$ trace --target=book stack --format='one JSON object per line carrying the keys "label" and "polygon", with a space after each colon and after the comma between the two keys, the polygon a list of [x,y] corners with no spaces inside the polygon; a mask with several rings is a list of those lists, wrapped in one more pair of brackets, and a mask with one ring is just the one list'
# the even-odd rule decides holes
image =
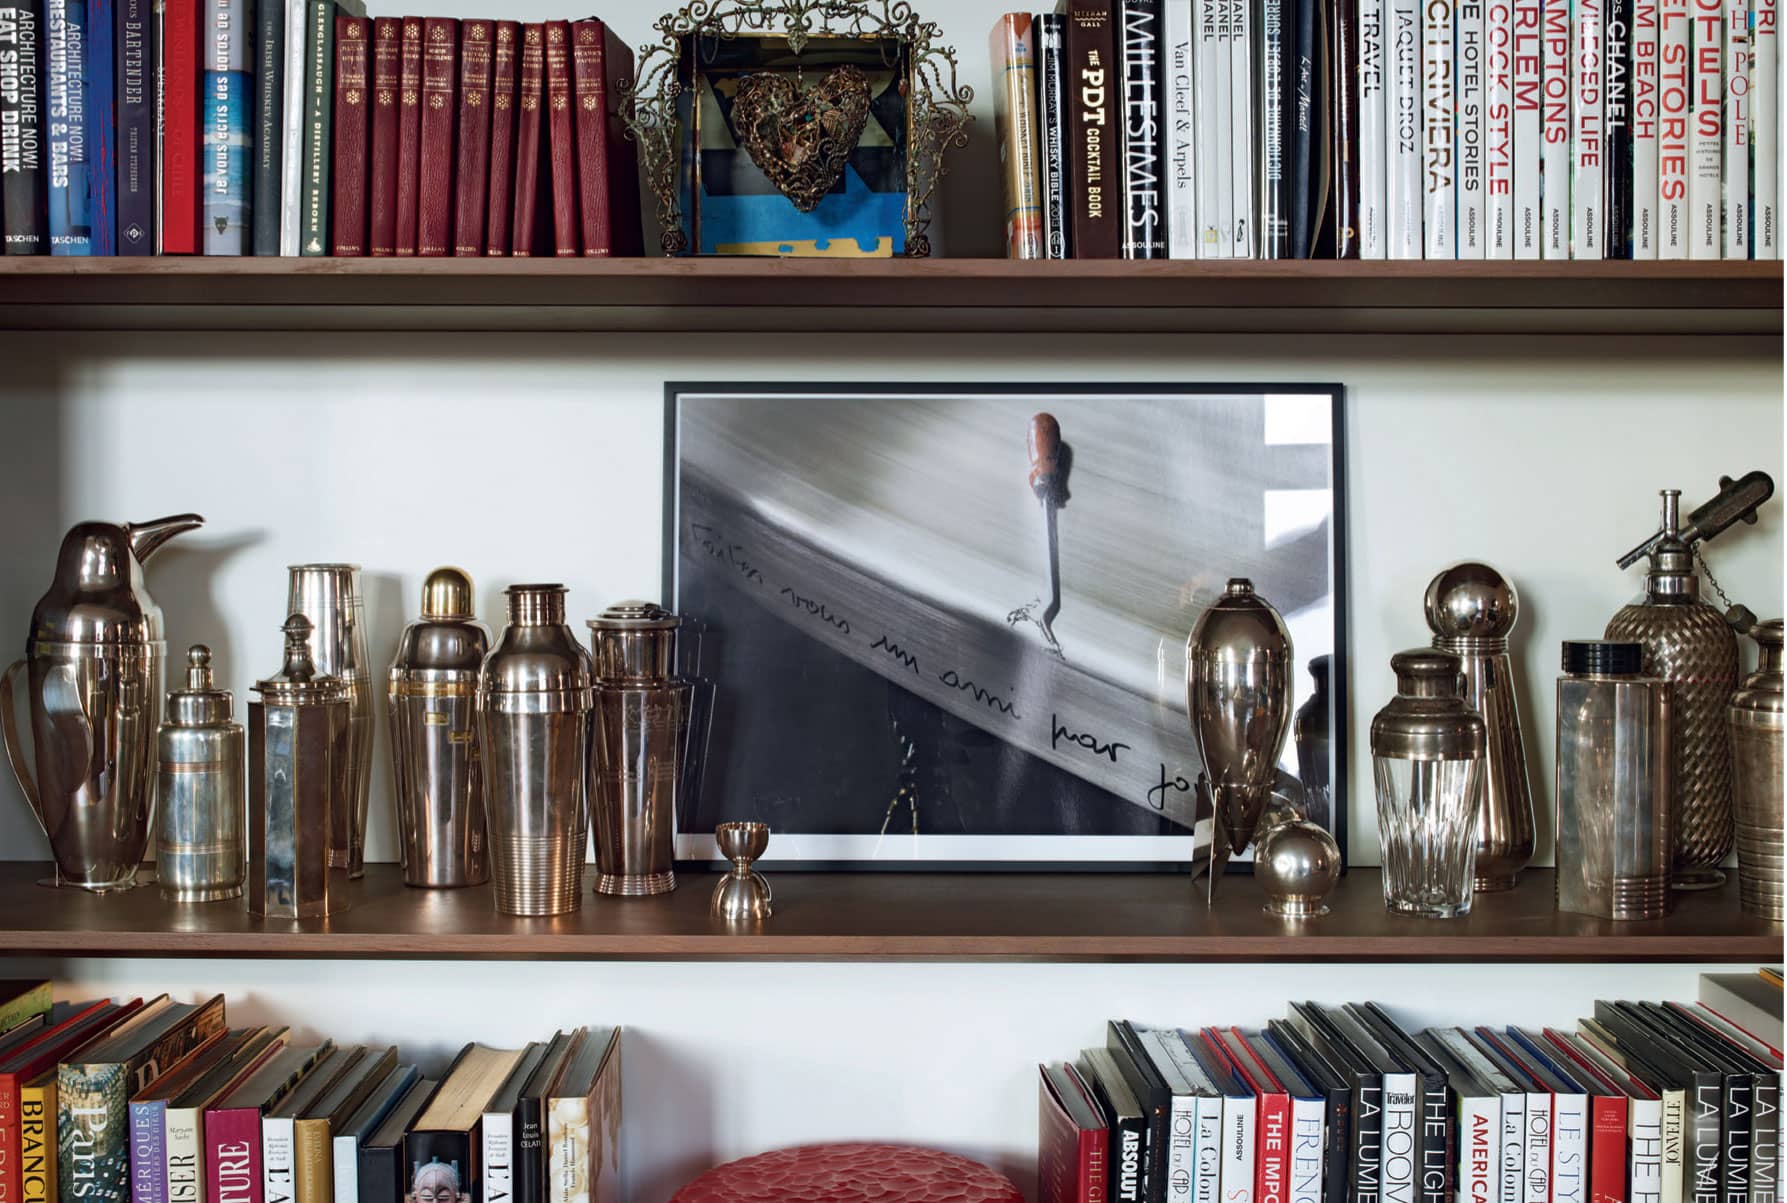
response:
{"label": "book stack", "polygon": [[1774,0],[1064,0],[1053,14],[1010,13],[996,21],[990,40],[1008,255],[1013,258],[1780,259],[1780,77]]}
{"label": "book stack", "polygon": [[620,84],[633,73],[631,50],[601,20],[530,22],[424,17],[366,18],[363,0],[34,0],[0,6],[0,212],[6,254],[379,256],[636,255],[642,252],[636,149],[627,138]]}
{"label": "book stack", "polygon": [[1373,1199],[1413,1203],[1756,1203],[1773,1199],[1780,1173],[1782,996],[1779,976],[1732,974],[1703,977],[1699,1003],[1601,1002],[1573,1028],[1432,1027],[1416,1033],[1381,1005],[1296,1003],[1262,1028],[1161,1029],[1113,1020],[1103,1047],[1085,1049],[1076,1060],[1040,1066],[1039,1197],[1042,1203],[1342,1203]]}
{"label": "book stack", "polygon": [[0,983],[0,1024],[15,1017],[18,1003],[34,1008],[0,1038],[0,1193],[29,1200],[102,1199],[144,1203],[406,1203],[475,1203],[512,1197],[515,1203],[613,1203],[620,1198],[618,1132],[621,1115],[620,1029],[579,1029],[512,1051],[468,1043],[438,1079],[403,1061],[397,1049],[298,1042],[287,1027],[226,1027],[222,996],[187,1005],[160,998],[50,1004],[48,983]]}

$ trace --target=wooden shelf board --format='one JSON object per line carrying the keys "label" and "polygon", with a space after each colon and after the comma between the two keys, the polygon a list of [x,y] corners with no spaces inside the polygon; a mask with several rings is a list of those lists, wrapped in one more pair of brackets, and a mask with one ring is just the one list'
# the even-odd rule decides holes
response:
{"label": "wooden shelf board", "polygon": [[1531,870],[1512,893],[1479,896],[1473,915],[1458,921],[1419,920],[1387,914],[1376,869],[1354,869],[1331,898],[1332,914],[1295,927],[1264,915],[1258,884],[1244,875],[1225,879],[1211,910],[1184,875],[1111,873],[770,873],[778,912],[760,934],[734,935],[714,926],[705,911],[715,877],[688,873],[676,893],[648,900],[586,897],[580,913],[556,919],[518,920],[495,915],[489,888],[448,891],[406,890],[394,865],[373,866],[353,890],[353,906],[329,920],[302,924],[253,920],[239,901],[180,907],[163,901],[153,886],[110,897],[40,887],[45,865],[0,864],[0,955],[380,958],[1079,961],[1236,961],[1765,962],[1781,959],[1783,927],[1740,914],[1734,887],[1681,897],[1676,913],[1662,921],[1616,924],[1553,911],[1551,871]]}
{"label": "wooden shelf board", "polygon": [[0,258],[0,329],[534,330],[802,332],[1019,332],[1600,333],[1775,334],[1782,331],[1782,264],[1778,262],[1703,261],[1441,262],[1413,261],[1122,261],[663,259],[485,259]]}

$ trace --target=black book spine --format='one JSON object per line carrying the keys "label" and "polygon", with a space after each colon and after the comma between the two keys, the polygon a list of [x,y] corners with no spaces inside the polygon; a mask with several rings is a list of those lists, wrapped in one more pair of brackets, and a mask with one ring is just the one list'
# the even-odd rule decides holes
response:
{"label": "black book spine", "polygon": [[1123,145],[1119,126],[1118,81],[1111,0],[1063,0],[1059,10],[1068,18],[1067,40],[1070,105],[1068,165],[1070,192],[1070,243],[1076,258],[1111,259],[1121,255],[1123,217],[1118,204],[1117,171]]}
{"label": "black book spine", "polygon": [[401,1146],[371,1147],[362,1142],[358,1150],[357,1203],[402,1203],[402,1191],[400,1175]]}
{"label": "black book spine", "polygon": [[1128,259],[1164,258],[1166,249],[1162,202],[1161,110],[1159,101],[1161,88],[1159,0],[1118,0],[1118,33],[1123,84],[1123,129],[1122,146],[1124,218],[1122,257]]}
{"label": "black book spine", "polygon": [[1780,1147],[1780,1074],[1764,1072],[1754,1075],[1749,1203],[1775,1203],[1779,1198]]}
{"label": "black book spine", "polygon": [[280,252],[284,123],[285,5],[262,2],[258,7],[254,51],[256,67],[253,125],[256,141],[251,189],[251,254],[258,256],[277,256]]}
{"label": "black book spine", "polygon": [[514,1138],[515,1142],[512,1193],[513,1203],[545,1203],[545,1161],[543,1125],[544,1103],[540,1097],[523,1097],[518,1101],[514,1114]]}
{"label": "black book spine", "polygon": [[1631,259],[1634,205],[1633,152],[1631,120],[1631,44],[1632,0],[1606,0],[1604,13],[1605,87],[1604,123],[1606,152],[1604,175],[1606,227],[1605,255],[1611,259]]}
{"label": "black book spine", "polygon": [[1171,1137],[1171,1117],[1172,1095],[1142,1047],[1134,1026],[1126,1020],[1109,1024],[1107,1045],[1120,1071],[1142,1106],[1146,1125],[1142,1155],[1143,1198],[1150,1203],[1165,1203],[1167,1187],[1167,1166]]}
{"label": "black book spine", "polygon": [[1753,1089],[1753,1079],[1749,1073],[1726,1073],[1724,1077],[1722,1092],[1723,1111],[1722,1134],[1723,1151],[1720,1184],[1723,1203],[1748,1203],[1750,1183]]}
{"label": "black book spine", "polygon": [[1330,121],[1332,150],[1334,257],[1338,259],[1358,259],[1361,250],[1357,230],[1360,181],[1357,155],[1359,111],[1359,33],[1357,0],[1333,0],[1329,24]]}
{"label": "black book spine", "polygon": [[148,256],[154,253],[159,178],[155,163],[158,146],[156,114],[155,61],[152,56],[151,33],[152,21],[151,0],[117,0],[115,38],[115,85],[117,132],[118,255],[123,256]]}
{"label": "black book spine", "polygon": [[7,255],[36,255],[48,253],[46,179],[43,171],[45,152],[42,0],[33,0],[0,8],[0,71],[0,207],[3,211],[4,250]]}
{"label": "black book spine", "polygon": [[1423,1203],[1451,1203],[1455,1193],[1456,1144],[1453,1118],[1456,1111],[1447,1078],[1443,1073],[1421,1070],[1422,1096],[1419,1188]]}
{"label": "black book spine", "polygon": [[1043,13],[1038,16],[1038,85],[1044,194],[1043,199],[1045,246],[1045,258],[1064,259],[1071,257],[1068,171],[1066,153],[1069,136],[1069,94],[1066,77],[1065,17],[1056,13]]}
{"label": "black book spine", "polygon": [[[1324,1101],[1326,1141],[1323,1158],[1322,1203],[1347,1203],[1348,1167],[1353,1145],[1354,1091],[1343,1085],[1337,1084],[1322,1090]],[[1318,1077],[1309,1063],[1318,1055],[1301,1034],[1282,1021],[1274,1020],[1268,1023],[1268,1032],[1277,1041],[1287,1057],[1299,1064],[1308,1080],[1319,1088]]]}
{"label": "black book spine", "polygon": [[1288,90],[1291,107],[1287,117],[1290,140],[1288,193],[1290,200],[1289,253],[1291,258],[1308,259],[1313,251],[1316,174],[1315,168],[1317,104],[1317,8],[1321,0],[1292,0],[1294,16],[1290,58],[1292,78]]}
{"label": "black book spine", "polygon": [[[1260,140],[1258,200],[1260,216],[1260,257],[1267,259],[1287,258],[1290,246],[1285,174],[1286,160],[1286,25],[1284,12],[1286,0],[1263,0],[1258,31],[1260,74],[1258,83]],[[1250,18],[1249,6],[1243,6],[1243,20]]]}
{"label": "black book spine", "polygon": [[1694,1203],[1723,1203],[1720,1185],[1722,1087],[1717,1074],[1696,1074],[1688,1089],[1689,1124],[1691,1149],[1689,1189]]}

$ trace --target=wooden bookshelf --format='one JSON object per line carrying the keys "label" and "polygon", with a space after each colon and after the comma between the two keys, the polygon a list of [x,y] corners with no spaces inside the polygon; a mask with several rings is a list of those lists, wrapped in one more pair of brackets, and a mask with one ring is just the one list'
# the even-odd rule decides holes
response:
{"label": "wooden bookshelf", "polygon": [[0,329],[563,331],[1043,333],[1060,331],[1266,333],[1732,334],[1781,336],[1783,275],[1781,262],[1028,261],[984,260],[134,258],[0,258]]}
{"label": "wooden bookshelf", "polygon": [[679,891],[656,899],[587,898],[578,915],[523,921],[496,916],[488,888],[448,891],[406,890],[394,865],[373,866],[354,890],[351,908],[325,922],[302,924],[254,921],[240,902],[174,907],[151,886],[108,897],[40,887],[42,864],[0,864],[0,955],[378,958],[1143,961],[1779,962],[1783,927],[1740,914],[1733,882],[1719,891],[1684,896],[1666,921],[1614,924],[1554,911],[1550,870],[1531,870],[1513,893],[1481,896],[1471,917],[1449,922],[1394,917],[1384,910],[1378,871],[1355,868],[1332,897],[1332,914],[1294,927],[1264,915],[1258,885],[1245,875],[1224,879],[1215,909],[1209,909],[1184,875],[1115,873],[771,873],[778,912],[760,934],[730,934],[714,926],[706,913],[714,876],[687,874]]}

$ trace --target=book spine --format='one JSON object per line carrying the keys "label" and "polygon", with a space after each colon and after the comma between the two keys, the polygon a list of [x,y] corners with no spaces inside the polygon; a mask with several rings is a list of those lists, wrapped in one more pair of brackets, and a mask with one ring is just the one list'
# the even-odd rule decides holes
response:
{"label": "book spine", "polygon": [[[1659,1203],[1661,1133],[1654,1120],[1647,1130],[1640,1132],[1630,1121],[1630,1101],[1625,1096],[1597,1096],[1592,1101],[1590,1197],[1596,1203]],[[1628,1143],[1631,1150],[1630,1165],[1627,1157]]]}
{"label": "book spine", "polygon": [[1350,1167],[1349,1198],[1354,1200],[1381,1199],[1383,1188],[1383,1136],[1384,1130],[1383,1093],[1381,1078],[1360,1076],[1353,1085],[1354,1147],[1349,1162]]}
{"label": "book spine", "polygon": [[1255,114],[1254,87],[1254,40],[1251,19],[1251,7],[1247,0],[1228,0],[1230,48],[1230,142],[1234,188],[1233,213],[1233,256],[1239,258],[1255,258],[1258,253],[1257,230],[1258,211],[1256,148],[1258,144],[1258,121]]}
{"label": "book spine", "polygon": [[421,112],[420,116],[416,254],[423,257],[440,257],[452,254],[456,101],[459,23],[456,19],[428,17],[423,24]]}
{"label": "book spine", "polygon": [[151,0],[117,0],[115,41],[116,53],[117,155],[118,255],[148,256],[154,253],[155,209],[156,196],[154,63],[150,56]]}
{"label": "book spine", "polygon": [[1072,143],[1068,156],[1072,193],[1071,242],[1077,258],[1104,259],[1120,257],[1122,217],[1118,207],[1121,191],[1111,173],[1121,156],[1121,135],[1117,118],[1119,94],[1113,16],[1110,0],[1069,0],[1067,38],[1072,101],[1070,128]]}
{"label": "book spine", "polygon": [[1196,1096],[1196,1139],[1194,1155],[1194,1173],[1192,1185],[1192,1203],[1221,1203],[1220,1176],[1222,1161],[1222,1099],[1213,1095]]}
{"label": "book spine", "polygon": [[1721,197],[1724,139],[1724,0],[1692,0],[1692,75],[1688,109],[1689,169],[1688,192],[1688,257],[1697,259],[1722,257],[1722,210]]}
{"label": "book spine", "polygon": [[1196,42],[1194,74],[1194,144],[1198,258],[1226,258],[1230,232],[1221,211],[1228,178],[1226,120],[1220,116],[1226,101],[1226,83],[1220,78],[1226,74],[1226,50],[1220,30],[1222,0],[1192,0],[1194,34]]}
{"label": "book spine", "polygon": [[[1361,189],[1361,14],[1366,4],[1375,4],[1377,0],[1335,0],[1330,10],[1332,21],[1326,53],[1316,50],[1319,69],[1330,81],[1330,129],[1333,142],[1331,162],[1335,239],[1334,254],[1337,259],[1361,258],[1360,221]],[[1312,174],[1319,179],[1320,168],[1312,164]],[[1311,230],[1312,250],[1317,231]]]}
{"label": "book spine", "polygon": [[512,253],[517,256],[530,256],[535,253],[539,213],[537,208],[540,191],[540,160],[544,95],[544,26],[539,23],[523,24],[517,96],[516,166],[511,237]]}
{"label": "book spine", "polygon": [[296,1195],[295,1120],[290,1117],[263,1116],[260,1121],[260,1134],[262,1197],[265,1203],[293,1203]]}
{"label": "book spine", "polygon": [[87,92],[83,79],[87,60],[85,49],[87,19],[85,0],[46,0],[49,115],[49,173],[48,196],[51,255],[84,256],[92,253],[87,122],[85,112]]}
{"label": "book spine", "polygon": [[1381,1177],[1383,1194],[1385,1200],[1414,1200],[1419,1183],[1418,1163],[1419,1117],[1420,1102],[1415,1075],[1404,1073],[1387,1073],[1383,1075],[1383,1109]]}
{"label": "book spine", "polygon": [[480,1164],[481,1203],[507,1203],[514,1192],[514,1130],[512,1113],[488,1112],[483,1115],[480,1125]]}
{"label": "book spine", "polygon": [[253,56],[255,64],[253,129],[254,133],[253,171],[250,195],[250,251],[255,256],[275,257],[280,253],[281,195],[285,133],[285,100],[286,7],[275,0],[256,0]]}
{"label": "book spine", "polygon": [[1234,132],[1233,95],[1233,25],[1239,5],[1237,0],[1212,0],[1216,13],[1216,66],[1212,78],[1216,123],[1215,185],[1219,228],[1218,258],[1232,258],[1242,254],[1235,241],[1238,195],[1234,182],[1237,158],[1245,158],[1247,145],[1244,139],[1238,148]]}
{"label": "book spine", "polygon": [[373,24],[372,77],[367,203],[369,213],[367,243],[369,257],[389,257],[395,255],[400,85],[401,18],[377,18]]}
{"label": "book spine", "polygon": [[165,1100],[130,1102],[129,1118],[130,1200],[134,1203],[170,1203],[166,1178],[166,1138],[165,1119],[167,1107]]}
{"label": "book spine", "polygon": [[1320,0],[1291,0],[1291,18],[1287,25],[1287,74],[1286,85],[1288,157],[1286,172],[1290,217],[1290,256],[1301,260],[1312,257],[1316,235],[1315,223],[1323,202],[1316,192],[1324,185],[1317,167],[1319,157],[1317,124],[1321,117],[1318,104],[1321,86]]}
{"label": "book spine", "polygon": [[1755,254],[1756,259],[1781,259],[1780,212],[1780,115],[1781,93],[1777,0],[1755,0],[1755,28],[1753,32],[1752,74],[1754,159],[1753,164],[1754,195],[1752,204]]}
{"label": "book spine", "polygon": [[1419,1079],[1421,1090],[1421,1157],[1419,1187],[1423,1203],[1455,1203],[1457,1145],[1454,1121],[1453,1097],[1444,1074],[1435,1072]]}
{"label": "book spine", "polygon": [[1688,1118],[1687,1093],[1680,1089],[1662,1091],[1658,1100],[1632,1100],[1630,1107],[1633,1114],[1638,1114],[1641,1107],[1655,1106],[1662,1137],[1661,1172],[1661,1193],[1665,1203],[1689,1198],[1684,1189],[1687,1179],[1687,1165],[1690,1152],[1687,1146]]}
{"label": "book spine", "polygon": [[515,1203],[545,1203],[544,1106],[539,1098],[523,1098],[518,1103],[514,1114],[515,1152],[512,1180]]}
{"label": "book spine", "polygon": [[299,253],[303,256],[326,256],[329,248],[329,217],[334,55],[334,0],[307,0],[307,16],[304,112],[299,221]]}
{"label": "book spine", "polygon": [[1195,1095],[1184,1094],[1173,1097],[1169,1119],[1164,1182],[1164,1198],[1167,1203],[1193,1203],[1193,1183],[1195,1175],[1197,1124]]}
{"label": "book spine", "polygon": [[168,1203],[203,1203],[205,1186],[204,1149],[201,1137],[202,1113],[197,1107],[168,1107],[164,1114],[164,1173],[166,1178]]}
{"label": "book spine", "polygon": [[1604,237],[1605,136],[1604,123],[1605,96],[1603,74],[1605,23],[1600,0],[1574,0],[1571,114],[1572,203],[1571,208],[1571,249],[1573,258],[1594,259],[1605,258]]}
{"label": "book spine", "polygon": [[[330,1125],[327,1119],[305,1118],[294,1123],[293,1154],[296,1203],[332,1203],[334,1184]],[[475,1175],[472,1180],[475,1189]]]}
{"label": "book spine", "polygon": [[518,56],[521,26],[515,21],[496,21],[494,28],[494,47],[491,92],[491,142],[486,200],[487,224],[485,234],[485,254],[493,256],[506,256],[510,253],[515,171],[515,145]]}
{"label": "book spine", "polygon": [[1724,230],[1723,253],[1726,259],[1746,259],[1750,257],[1750,141],[1751,79],[1749,13],[1749,0],[1726,0],[1725,110],[1724,117],[1723,212]]}
{"label": "book spine", "polygon": [[1551,1203],[1552,1175],[1552,1102],[1550,1094],[1527,1092],[1525,1100],[1524,1166],[1524,1186],[1521,1203]]}
{"label": "book spine", "polygon": [[118,231],[117,136],[115,25],[116,0],[87,0],[85,88],[87,93],[84,104],[90,197],[89,204],[90,254],[96,256],[116,256]]}
{"label": "book spine", "polygon": [[1483,12],[1486,50],[1485,99],[1483,114],[1485,259],[1513,259],[1516,245],[1515,184],[1517,169],[1514,148],[1514,5],[1511,0],[1489,0]]}
{"label": "book spine", "polygon": [[491,20],[463,20],[461,27],[459,97],[453,254],[471,258],[483,255],[487,235],[486,208],[488,198],[491,121],[490,98],[493,72],[494,24]]}
{"label": "book spine", "polygon": [[[16,1073],[0,1074],[0,1199],[8,1203],[15,1203],[19,1198],[19,1130],[20,1124],[18,1083]],[[0,22],[7,18],[0,9]]]}
{"label": "book spine", "polygon": [[1513,227],[1515,259],[1543,258],[1544,229],[1542,168],[1543,152],[1544,45],[1543,0],[1513,0],[1513,94],[1512,143],[1514,162]]}
{"label": "book spine", "polygon": [[55,1203],[59,1198],[58,1138],[56,1120],[58,1106],[56,1075],[48,1074],[33,1083],[21,1083],[19,1090],[19,1129],[21,1200],[25,1203]]}
{"label": "book spine", "polygon": [[[1386,0],[1388,15],[1387,45],[1388,97],[1388,180],[1386,196],[1389,224],[1388,258],[1394,259],[1419,259],[1423,257],[1423,143],[1421,49],[1422,25],[1419,0]],[[1449,13],[1449,0],[1441,0]]]}
{"label": "book spine", "polygon": [[1256,1139],[1254,1185],[1254,1203],[1287,1203],[1289,1178],[1290,1130],[1290,1107],[1287,1095],[1275,1092],[1259,1095],[1256,1113]]}
{"label": "book spine", "polygon": [[[1663,1166],[1667,1136],[1664,1130],[1663,1107],[1659,1099],[1628,1099],[1627,1130],[1630,1157],[1622,1180],[1627,1184],[1631,1203],[1680,1203],[1681,1178],[1678,1171],[1674,1179],[1675,1195],[1667,1195]],[[1680,1130],[1678,1126],[1676,1134],[1679,1151]]]}
{"label": "book spine", "polygon": [[1605,0],[1604,124],[1605,128],[1605,258],[1632,259],[1632,205],[1633,183],[1631,120],[1631,28],[1632,0]]}
{"label": "book spine", "polygon": [[366,18],[338,16],[335,21],[336,49],[332,127],[333,160],[331,168],[332,210],[330,222],[332,255],[359,258],[367,254],[368,224],[367,190],[368,186],[369,99],[368,88],[370,23]]}
{"label": "book spine", "polygon": [[1422,149],[1424,257],[1432,260],[1457,258],[1457,215],[1455,123],[1457,101],[1455,69],[1456,36],[1453,0],[1427,0],[1420,8],[1422,20]]}
{"label": "book spine", "polygon": [[1565,1093],[1552,1096],[1552,1203],[1587,1203],[1590,1184],[1590,1126],[1589,1101],[1586,1095]]}
{"label": "book spine", "polygon": [[1748,1197],[1752,1126],[1752,1080],[1744,1074],[1731,1074],[1726,1076],[1723,1094],[1722,1155],[1720,1190],[1723,1203],[1747,1203]]}
{"label": "book spine", "polygon": [[[1070,188],[1068,164],[1070,91],[1067,79],[1066,25],[1063,15],[1056,13],[1041,13],[1036,21],[1039,115],[1039,143],[1043,189],[1042,208],[1045,258],[1059,259],[1071,258],[1070,223]],[[1190,59],[1183,63],[1183,87],[1187,127],[1183,138],[1188,156],[1190,149]],[[1182,182],[1189,194],[1191,182],[1189,157],[1184,165],[1184,175],[1175,174],[1175,204],[1179,198],[1178,189]],[[1195,213],[1186,215],[1183,231],[1188,247],[1195,244]],[[1189,31],[1189,0],[1170,5],[1169,12],[1184,14],[1183,23]],[[1168,223],[1169,235],[1176,233],[1177,213]],[[1174,129],[1177,134],[1179,113],[1174,109]],[[1190,40],[1187,32],[1185,52],[1190,53]],[[1170,87],[1178,87],[1176,74]],[[1174,257],[1193,257],[1194,253]]]}
{"label": "book spine", "polygon": [[1291,1131],[1288,1170],[1287,1203],[1322,1203],[1323,1193],[1325,1103],[1319,1098],[1292,1098],[1291,1102]]}
{"label": "book spine", "polygon": [[1286,26],[1283,0],[1260,0],[1260,62],[1258,176],[1260,258],[1281,259],[1290,256],[1290,218],[1288,210],[1286,155],[1287,151],[1285,89],[1286,73]]}
{"label": "book spine", "polygon": [[992,29],[989,48],[992,65],[995,123],[1003,187],[1006,258],[1031,259],[1044,257],[1044,240],[1033,99],[1037,93],[1032,18],[1028,13],[1010,13],[997,18]]}
{"label": "book spine", "polygon": [[563,258],[580,254],[579,203],[580,176],[576,152],[574,121],[571,110],[573,102],[570,22],[552,21],[546,23],[545,71],[547,103],[546,117],[555,255]]}
{"label": "book spine", "polygon": [[1456,146],[1457,164],[1455,175],[1458,212],[1456,242],[1458,259],[1482,259],[1488,257],[1490,238],[1485,154],[1486,150],[1486,113],[1485,12],[1483,0],[1458,0],[1457,56],[1458,62]]}
{"label": "book spine", "polygon": [[405,17],[402,21],[399,65],[400,79],[398,124],[398,154],[395,211],[395,254],[400,257],[416,255],[418,243],[421,121],[422,110],[423,18]]}
{"label": "book spine", "polygon": [[81,1064],[65,1063],[58,1067],[57,1113],[59,1180],[74,1199],[124,1199],[129,1193],[129,1135],[124,1129],[130,1085],[124,1064]]}
{"label": "book spine", "polygon": [[1659,180],[1658,259],[1687,259],[1690,253],[1689,178],[1692,163],[1689,144],[1690,96],[1693,85],[1693,68],[1691,60],[1691,18],[1688,0],[1659,0],[1659,119],[1658,174]]}
{"label": "book spine", "polygon": [[1541,119],[1541,192],[1542,214],[1541,252],[1543,258],[1560,259],[1569,257],[1572,216],[1570,189],[1571,90],[1570,71],[1571,53],[1570,0],[1543,0],[1543,95]]}
{"label": "book spine", "polygon": [[1661,118],[1659,0],[1631,0],[1630,53],[1631,62],[1629,123],[1631,152],[1630,210],[1631,256],[1635,259],[1656,259],[1660,246],[1659,145]]}
{"label": "book spine", "polygon": [[1383,259],[1389,256],[1390,242],[1388,204],[1389,150],[1389,93],[1387,67],[1390,0],[1359,0],[1359,98],[1358,172],[1360,180],[1357,223],[1361,259]]}
{"label": "book spine", "polygon": [[4,250],[7,255],[38,255],[48,252],[47,188],[44,171],[45,146],[42,0],[8,6],[0,26],[0,45],[10,50],[15,71],[0,73],[0,227],[4,232]]}
{"label": "book spine", "polygon": [[1224,1203],[1255,1203],[1257,1132],[1256,1100],[1249,1097],[1225,1097],[1223,1101],[1222,1158],[1220,1177]]}
{"label": "book spine", "polygon": [[1501,1095],[1502,1134],[1501,1138],[1500,1203],[1521,1203],[1526,1193],[1525,1185],[1527,1128],[1525,1094],[1516,1092]]}
{"label": "book spine", "polygon": [[[263,1203],[267,1199],[265,1178],[266,1146],[262,1132],[263,1118],[256,1107],[240,1107],[206,1111],[203,1116],[201,1137],[205,1153],[206,1203]],[[289,1159],[282,1184],[289,1188]],[[287,1189],[284,1197],[289,1200],[291,1192]]]}
{"label": "book spine", "polygon": [[253,92],[246,7],[242,0],[206,0],[206,46],[204,84],[204,153],[203,252],[207,255],[241,256],[250,252],[251,225],[249,165],[252,157],[251,96]]}
{"label": "book spine", "polygon": [[279,252],[282,257],[300,256],[303,206],[302,189],[306,123],[307,69],[310,59],[309,41],[311,26],[308,0],[283,0],[285,8],[285,41],[282,88],[282,126],[280,162]]}
{"label": "book spine", "polygon": [[1781,1077],[1780,1072],[1756,1074],[1753,1080],[1751,1153],[1749,1203],[1777,1203],[1779,1186],[1781,1125],[1780,1120],[1780,1099]]}
{"label": "book spine", "polygon": [[[358,1203],[359,1178],[358,1171],[358,1141],[354,1136],[345,1135],[332,1137],[332,1154],[333,1180],[332,1195],[333,1203]],[[488,1203],[499,1203],[487,1197]]]}
{"label": "book spine", "polygon": [[[1197,48],[1191,0],[1167,0],[1161,14],[1162,43],[1165,60],[1163,99],[1167,112],[1163,170],[1167,184],[1166,230],[1168,258],[1196,259],[1198,251],[1197,174],[1194,104],[1194,65]],[[1048,96],[1050,64],[1046,48],[1042,59],[1045,135],[1053,140]],[[1045,147],[1045,186],[1052,189],[1055,163]],[[1049,215],[1054,198],[1050,195],[1045,202],[1045,216]]]}
{"label": "book spine", "polygon": [[1688,1120],[1691,1155],[1685,1161],[1686,1190],[1693,1203],[1723,1203],[1720,1190],[1721,1126],[1721,1089],[1715,1076],[1699,1074],[1692,1084]]}
{"label": "book spine", "polygon": [[1460,1150],[1459,1177],[1460,1184],[1459,1203],[1493,1203],[1499,1196],[1500,1152],[1500,1105],[1497,1096],[1460,1095],[1458,1121]]}
{"label": "book spine", "polygon": [[1124,207],[1123,258],[1134,259],[1161,258],[1166,254],[1165,227],[1161,206],[1160,67],[1159,0],[1119,0],[1119,42],[1123,83],[1123,133]]}

